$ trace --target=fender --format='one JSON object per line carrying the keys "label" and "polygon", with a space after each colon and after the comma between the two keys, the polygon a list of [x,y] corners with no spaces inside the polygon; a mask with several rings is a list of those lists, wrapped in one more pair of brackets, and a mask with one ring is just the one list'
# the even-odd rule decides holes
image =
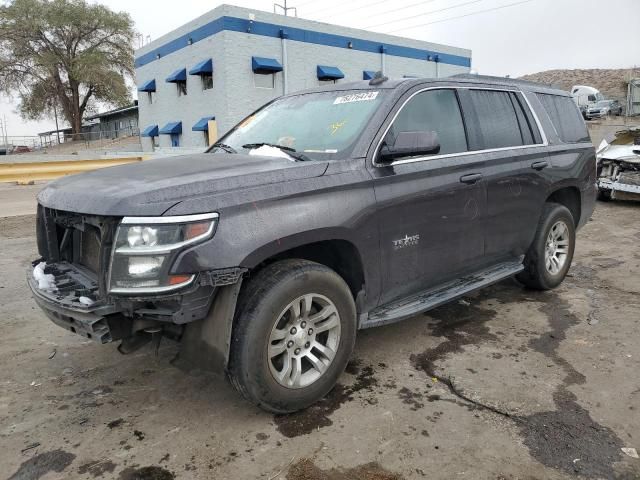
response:
{"label": "fender", "polygon": [[356,240],[356,236],[346,228],[335,227],[333,228],[327,228],[311,230],[299,233],[282,238],[277,239],[259,247],[249,254],[240,262],[240,266],[251,269],[268,259],[293,249],[304,246],[323,241],[338,240],[347,242],[354,246],[360,257],[360,262],[362,257],[361,251],[363,247],[359,245]]}

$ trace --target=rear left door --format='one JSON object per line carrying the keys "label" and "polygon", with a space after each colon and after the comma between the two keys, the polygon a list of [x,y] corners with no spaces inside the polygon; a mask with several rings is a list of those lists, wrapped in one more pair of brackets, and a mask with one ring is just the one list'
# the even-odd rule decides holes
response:
{"label": "rear left door", "polygon": [[548,181],[545,177],[546,171],[550,166],[545,142],[534,117],[523,94],[515,89],[469,88],[461,91],[460,98],[465,115],[476,120],[468,123],[469,135],[474,148],[481,151],[486,164],[485,177],[487,189],[487,210],[485,224],[485,256],[488,263],[515,260],[526,252],[534,236],[542,206],[548,192]]}

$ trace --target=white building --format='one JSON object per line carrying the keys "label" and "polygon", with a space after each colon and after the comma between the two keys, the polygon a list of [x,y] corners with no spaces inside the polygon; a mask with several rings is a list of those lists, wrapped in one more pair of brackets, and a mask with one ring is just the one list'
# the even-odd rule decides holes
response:
{"label": "white building", "polygon": [[208,125],[216,125],[218,133],[222,134],[259,106],[280,95],[316,86],[325,82],[346,82],[367,79],[380,70],[390,77],[439,77],[469,72],[471,64],[470,50],[338,26],[227,5],[223,5],[139,49],[135,54],[135,63],[139,101],[139,121],[144,151],[162,147],[203,148],[208,144]]}

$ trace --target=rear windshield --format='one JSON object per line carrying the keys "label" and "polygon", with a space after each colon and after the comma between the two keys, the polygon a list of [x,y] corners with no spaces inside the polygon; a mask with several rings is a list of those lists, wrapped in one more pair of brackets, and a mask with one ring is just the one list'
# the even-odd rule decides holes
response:
{"label": "rear windshield", "polygon": [[248,117],[230,131],[220,142],[239,152],[245,153],[253,148],[247,146],[265,143],[276,145],[296,150],[309,158],[327,158],[349,149],[361,134],[375,111],[379,107],[385,92],[373,90],[337,91],[313,93],[280,98],[269,104]]}
{"label": "rear windshield", "polygon": [[549,116],[558,135],[563,142],[568,143],[588,142],[590,139],[583,118],[571,97],[567,97],[555,95],[538,93],[537,95]]}

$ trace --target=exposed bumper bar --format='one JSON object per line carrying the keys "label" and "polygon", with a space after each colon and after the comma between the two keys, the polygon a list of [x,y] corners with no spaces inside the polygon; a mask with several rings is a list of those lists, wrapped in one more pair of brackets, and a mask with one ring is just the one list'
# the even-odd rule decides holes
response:
{"label": "exposed bumper bar", "polygon": [[625,184],[625,183],[607,181],[599,180],[598,182],[598,186],[600,189],[604,189],[608,190],[617,191],[640,194],[640,185]]}
{"label": "exposed bumper bar", "polygon": [[112,342],[126,337],[130,330],[130,320],[125,317],[118,315],[105,316],[97,313],[99,309],[95,310],[65,307],[55,302],[46,293],[39,289],[34,279],[28,274],[27,280],[35,301],[53,323],[67,330],[102,344]]}

